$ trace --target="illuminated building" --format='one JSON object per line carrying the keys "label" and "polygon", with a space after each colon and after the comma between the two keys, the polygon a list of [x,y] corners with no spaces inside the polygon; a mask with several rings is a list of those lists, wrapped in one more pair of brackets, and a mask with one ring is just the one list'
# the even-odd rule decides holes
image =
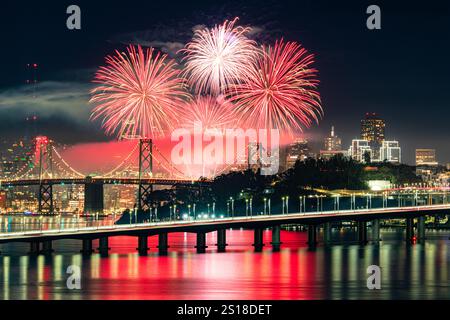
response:
{"label": "illuminated building", "polygon": [[330,136],[326,137],[324,140],[324,149],[320,151],[320,157],[323,158],[327,159],[340,154],[345,156],[347,153],[346,151],[342,150],[341,140],[336,134],[335,136],[334,126],[332,126]]}
{"label": "illuminated building", "polygon": [[369,155],[370,159],[372,159],[372,149],[370,146],[369,141],[360,139],[353,139],[351,145],[347,154],[351,157],[356,161],[365,162],[366,153],[367,154]]}
{"label": "illuminated building", "polygon": [[439,164],[436,160],[436,154],[435,149],[416,149],[416,166],[436,166]]}
{"label": "illuminated building", "polygon": [[293,167],[296,161],[298,160],[302,161],[308,158],[309,152],[308,140],[300,138],[294,142],[287,146],[286,155],[286,167],[289,168]]}
{"label": "illuminated building", "polygon": [[361,120],[361,139],[369,142],[369,145],[372,149],[372,160],[380,160],[380,148],[382,143],[385,139],[385,121],[379,117],[376,113],[366,113],[365,118]]}
{"label": "illuminated building", "polygon": [[401,149],[398,141],[383,141],[380,150],[380,159],[381,161],[385,161],[393,163],[401,163]]}
{"label": "illuminated building", "polygon": [[341,146],[341,139],[336,135],[335,134],[334,130],[334,126],[332,126],[330,136],[326,137],[324,140],[324,150],[327,151],[340,151],[342,147]]}

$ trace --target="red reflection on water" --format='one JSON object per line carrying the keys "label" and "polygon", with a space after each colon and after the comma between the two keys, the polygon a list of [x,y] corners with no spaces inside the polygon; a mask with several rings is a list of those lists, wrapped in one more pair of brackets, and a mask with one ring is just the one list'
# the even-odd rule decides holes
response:
{"label": "red reflection on water", "polygon": [[[138,240],[134,237],[110,237],[111,254],[108,258],[91,257],[91,261],[85,261],[83,275],[96,274],[95,281],[87,280],[83,288],[85,298],[96,299],[308,299],[313,298],[306,289],[310,288],[308,273],[314,272],[315,266],[314,259],[305,265],[307,258],[306,233],[282,231],[283,249],[278,253],[273,253],[270,246],[271,230],[264,231],[265,246],[262,253],[254,253],[252,245],[253,239],[253,230],[227,230],[227,253],[218,253],[216,247],[216,233],[207,233],[207,242],[208,247],[206,255],[195,253],[196,235],[187,233],[173,233],[169,235],[169,256],[158,256],[157,251],[157,236],[149,237],[150,254],[145,257],[138,256],[135,252]],[[88,272],[85,268],[92,269]]]}

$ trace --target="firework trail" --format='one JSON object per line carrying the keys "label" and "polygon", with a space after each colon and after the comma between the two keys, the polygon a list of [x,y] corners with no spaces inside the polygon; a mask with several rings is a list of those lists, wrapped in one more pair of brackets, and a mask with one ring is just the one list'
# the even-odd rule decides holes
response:
{"label": "firework trail", "polygon": [[180,51],[186,54],[184,59],[186,68],[184,72],[191,87],[198,93],[208,93],[214,95],[220,95],[230,83],[235,83],[240,81],[245,77],[249,70],[257,50],[254,42],[246,37],[251,28],[237,27],[234,26],[238,18],[231,21],[226,20],[223,24],[217,25],[211,29],[201,29],[196,31],[191,42],[186,45],[185,49]]}
{"label": "firework trail", "polygon": [[189,96],[185,89],[185,81],[180,76],[180,72],[176,67],[176,63],[160,53],[155,53],[153,47],[145,50],[139,46],[136,48],[130,45],[124,54],[117,51],[115,55],[106,57],[106,66],[100,67],[95,76],[94,82],[100,85],[91,91],[92,96],[90,102],[98,105],[92,110],[91,119],[103,118],[103,127],[108,135],[116,133],[119,137],[128,136],[154,137],[162,135],[165,130],[170,129],[177,123],[179,108]]}
{"label": "firework trail", "polygon": [[183,112],[186,120],[185,124],[191,127],[197,123],[201,123],[204,130],[209,129],[222,129],[234,127],[235,118],[232,113],[231,106],[219,98],[216,98],[212,96],[197,96],[193,101],[189,102]]}
{"label": "firework trail", "polygon": [[241,83],[233,84],[227,89],[226,94],[227,100],[235,105],[235,113],[241,126],[252,128],[276,128],[291,134],[295,131],[302,131],[302,127],[309,127],[313,121],[317,122],[322,113],[319,94],[316,90],[318,82],[316,78],[317,70],[311,67],[314,57],[298,44],[294,42],[285,42],[281,40],[276,42],[274,46],[262,46],[262,52],[256,59],[252,68]]}

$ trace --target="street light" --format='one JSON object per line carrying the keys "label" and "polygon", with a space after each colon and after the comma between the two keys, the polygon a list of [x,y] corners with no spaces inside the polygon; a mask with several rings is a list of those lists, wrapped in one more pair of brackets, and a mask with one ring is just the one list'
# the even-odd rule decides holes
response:
{"label": "street light", "polygon": [[246,205],[246,217],[248,217],[248,199],[245,199]]}
{"label": "street light", "polygon": [[233,218],[234,216],[234,198],[232,197],[230,197],[231,205],[231,212]]}
{"label": "street light", "polygon": [[286,214],[289,214],[289,196],[287,196],[285,197],[286,205]]}
{"label": "street light", "polygon": [[282,214],[286,213],[285,212],[285,197],[284,196],[281,198],[282,202]]}
{"label": "street light", "polygon": [[264,215],[266,215],[267,201],[267,199],[265,198],[263,198],[264,204],[264,210],[263,211]]}

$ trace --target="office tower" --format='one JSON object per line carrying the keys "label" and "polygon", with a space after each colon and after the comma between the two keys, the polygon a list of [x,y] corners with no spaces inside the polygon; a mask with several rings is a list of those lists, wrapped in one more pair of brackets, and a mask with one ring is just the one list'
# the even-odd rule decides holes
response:
{"label": "office tower", "polygon": [[329,151],[337,151],[341,150],[341,140],[336,134],[335,136],[334,126],[332,126],[330,136],[329,136],[324,139],[324,150]]}
{"label": "office tower", "polygon": [[385,121],[379,117],[376,113],[366,113],[365,118],[361,120],[361,139],[369,142],[369,145],[372,149],[372,160],[380,160],[380,148],[382,143],[385,139]]}
{"label": "office tower", "polygon": [[371,160],[372,158],[372,149],[369,144],[369,141],[360,139],[353,139],[350,147],[348,153],[348,155],[354,159],[354,160],[362,162],[366,162],[366,157],[368,156]]}
{"label": "office tower", "polygon": [[416,165],[419,166],[436,166],[439,164],[436,160],[436,154],[435,149],[416,149]]}
{"label": "office tower", "polygon": [[307,140],[302,138],[298,138],[294,142],[287,146],[286,159],[286,164],[287,168],[292,168],[297,160],[303,161],[308,157],[309,151],[308,141]]}
{"label": "office tower", "polygon": [[380,150],[380,159],[381,161],[385,161],[393,163],[401,163],[401,149],[398,141],[383,141]]}

